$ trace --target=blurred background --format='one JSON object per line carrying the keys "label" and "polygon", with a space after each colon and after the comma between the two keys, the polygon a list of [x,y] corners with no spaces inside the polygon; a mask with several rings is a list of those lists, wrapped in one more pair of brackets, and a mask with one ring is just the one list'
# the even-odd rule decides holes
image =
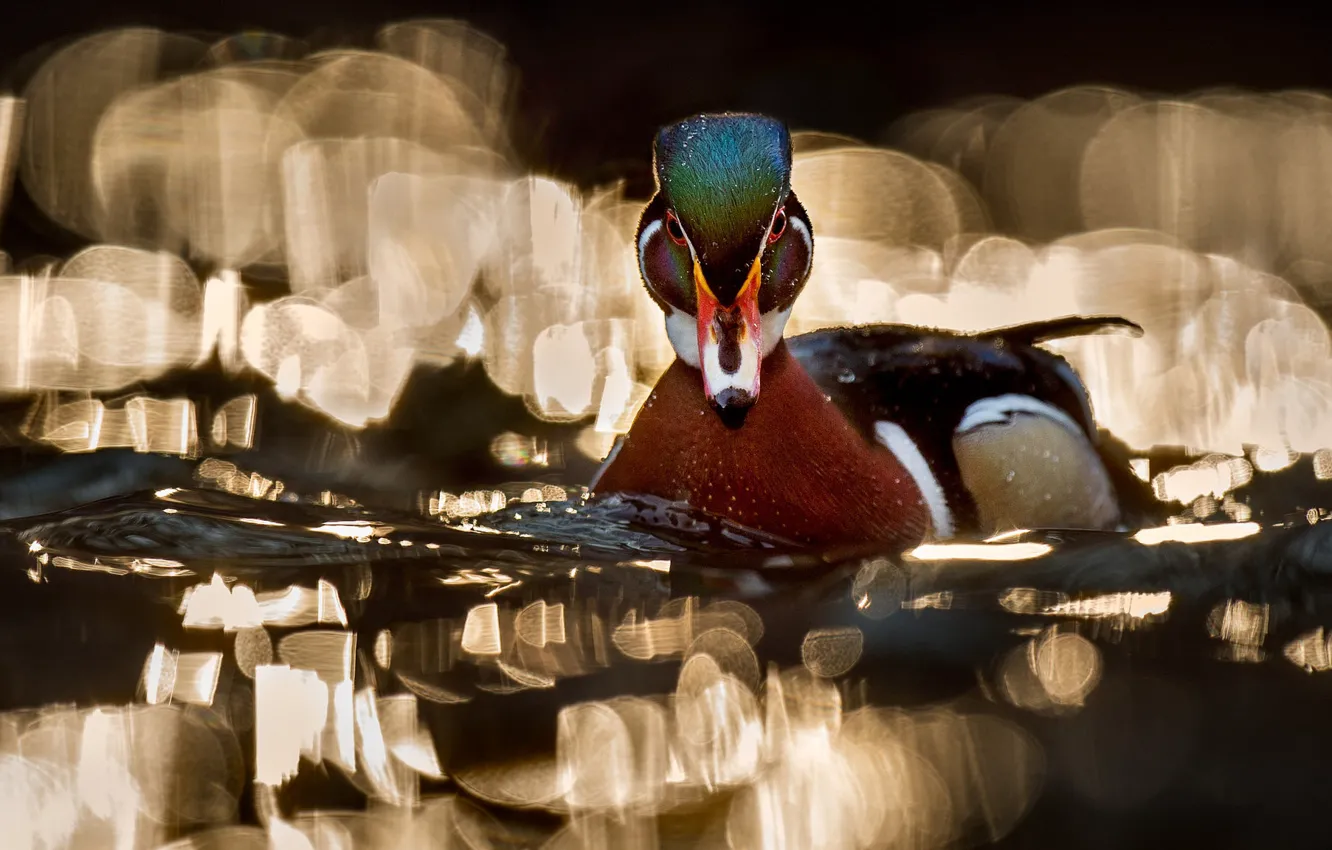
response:
{"label": "blurred background", "polygon": [[[717,847],[1061,846],[1324,846],[1325,701],[1332,646],[1325,606],[1332,451],[1332,80],[1325,12],[1297,7],[935,3],[890,6],[668,3],[52,3],[12,10],[0,38],[0,547],[8,565],[0,597],[0,809],[5,847],[661,847],[683,821]],[[1088,382],[1099,422],[1134,450],[1133,469],[1173,511],[1171,527],[1090,538],[1044,531],[984,547],[775,562],[759,551],[707,552],[714,539],[629,534],[618,508],[549,508],[579,491],[671,358],[659,314],[641,287],[631,244],[639,210],[651,192],[650,141],[660,124],[717,108],[771,112],[796,130],[794,186],[815,222],[816,266],[789,330],[882,320],[974,329],[1077,313],[1121,313],[1147,333],[1058,343]],[[508,537],[439,523],[503,509]],[[525,840],[479,830],[499,813]]]}
{"label": "blurred background", "polygon": [[[0,489],[6,515],[34,513],[191,474],[168,459],[230,454],[271,483],[292,479],[398,507],[476,510],[538,488],[584,483],[671,358],[658,312],[643,292],[630,245],[640,206],[651,193],[650,143],[657,126],[700,110],[745,109],[774,113],[798,132],[794,186],[814,218],[818,247],[813,276],[789,332],[851,322],[892,321],[971,329],[1075,313],[1120,313],[1147,327],[1145,339],[1095,338],[1058,344],[1086,377],[1100,423],[1137,450],[1170,458],[1139,469],[1183,508],[1244,514],[1221,498],[1255,469],[1280,470],[1304,458],[1320,479],[1331,472],[1332,370],[1326,321],[1332,294],[1332,102],[1316,12],[1214,5],[1205,13],[1134,4],[1090,8],[961,3],[872,10],[663,3],[626,10],[609,4],[414,6],[410,3],[195,7],[58,3],[28,9],[2,36],[10,97],[0,105],[6,203],[0,240],[9,276],[0,281],[0,434],[10,475]],[[1246,460],[1211,459],[1188,486],[1162,478],[1179,459],[1218,452]]]}

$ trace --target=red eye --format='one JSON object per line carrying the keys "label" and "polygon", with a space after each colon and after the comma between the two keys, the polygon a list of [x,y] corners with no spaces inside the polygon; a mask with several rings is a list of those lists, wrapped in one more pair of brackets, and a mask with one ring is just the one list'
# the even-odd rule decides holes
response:
{"label": "red eye", "polygon": [[668,211],[666,218],[666,228],[672,241],[681,246],[685,245],[687,240],[684,232],[680,223],[672,211]]}
{"label": "red eye", "polygon": [[782,235],[786,229],[787,221],[787,215],[784,209],[779,209],[775,215],[770,233],[768,239],[769,243],[776,242]]}

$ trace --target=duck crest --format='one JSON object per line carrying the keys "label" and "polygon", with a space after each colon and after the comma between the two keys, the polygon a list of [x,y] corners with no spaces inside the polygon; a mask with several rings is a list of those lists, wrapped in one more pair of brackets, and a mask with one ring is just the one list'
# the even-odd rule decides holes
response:
{"label": "duck crest", "polygon": [[930,524],[929,510],[909,473],[893,454],[867,443],[800,366],[782,342],[764,359],[762,379],[765,389],[741,428],[728,428],[710,408],[696,370],[677,360],[657,383],[617,453],[595,485],[598,492],[640,492],[680,501],[803,544],[824,544],[856,540],[906,546],[921,540]]}
{"label": "duck crest", "polygon": [[765,231],[774,211],[789,193],[792,152],[789,132],[781,122],[766,116],[741,112],[696,116],[660,130],[653,153],[659,185],[680,219],[689,223],[691,241],[707,278],[717,284],[742,277],[754,259],[748,237]]}

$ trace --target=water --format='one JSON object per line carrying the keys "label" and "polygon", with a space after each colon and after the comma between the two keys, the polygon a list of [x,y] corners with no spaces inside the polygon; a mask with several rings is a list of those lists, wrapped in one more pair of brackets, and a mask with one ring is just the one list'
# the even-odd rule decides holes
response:
{"label": "water", "polygon": [[5,524],[0,705],[0,777],[28,790],[0,827],[30,839],[61,810],[73,825],[45,847],[133,846],[250,847],[269,834],[310,847],[759,847],[783,835],[792,847],[1097,846],[1319,846],[1323,774],[1332,742],[1322,731],[1329,653],[1332,524],[1294,510],[1308,495],[1272,485],[1253,526],[1229,522],[1171,533],[1218,538],[1184,543],[1131,533],[1030,532],[977,548],[796,552],[771,538],[650,500],[515,502],[499,512],[450,522],[323,497],[256,499],[197,485],[142,491]]}

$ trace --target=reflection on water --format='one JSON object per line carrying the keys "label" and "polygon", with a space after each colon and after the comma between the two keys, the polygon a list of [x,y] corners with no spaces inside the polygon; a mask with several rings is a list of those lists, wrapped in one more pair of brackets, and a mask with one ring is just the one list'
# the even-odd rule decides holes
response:
{"label": "reflection on water", "polygon": [[1202,692],[1256,695],[1257,681],[1284,683],[1286,700],[1315,684],[1308,674],[1330,669],[1326,612],[1287,600],[1332,570],[1329,523],[1176,525],[1135,533],[1017,531],[992,541],[923,548],[898,556],[865,551],[801,552],[667,505],[629,500],[524,502],[469,519],[375,513],[344,500],[234,493],[214,488],[168,488],[9,524],[7,595],[33,611],[3,625],[12,653],[0,721],[3,847],[346,848],[947,847],[1081,834],[1071,819],[1133,818],[1198,789],[1187,767],[1206,734],[1236,744],[1205,712]]}

